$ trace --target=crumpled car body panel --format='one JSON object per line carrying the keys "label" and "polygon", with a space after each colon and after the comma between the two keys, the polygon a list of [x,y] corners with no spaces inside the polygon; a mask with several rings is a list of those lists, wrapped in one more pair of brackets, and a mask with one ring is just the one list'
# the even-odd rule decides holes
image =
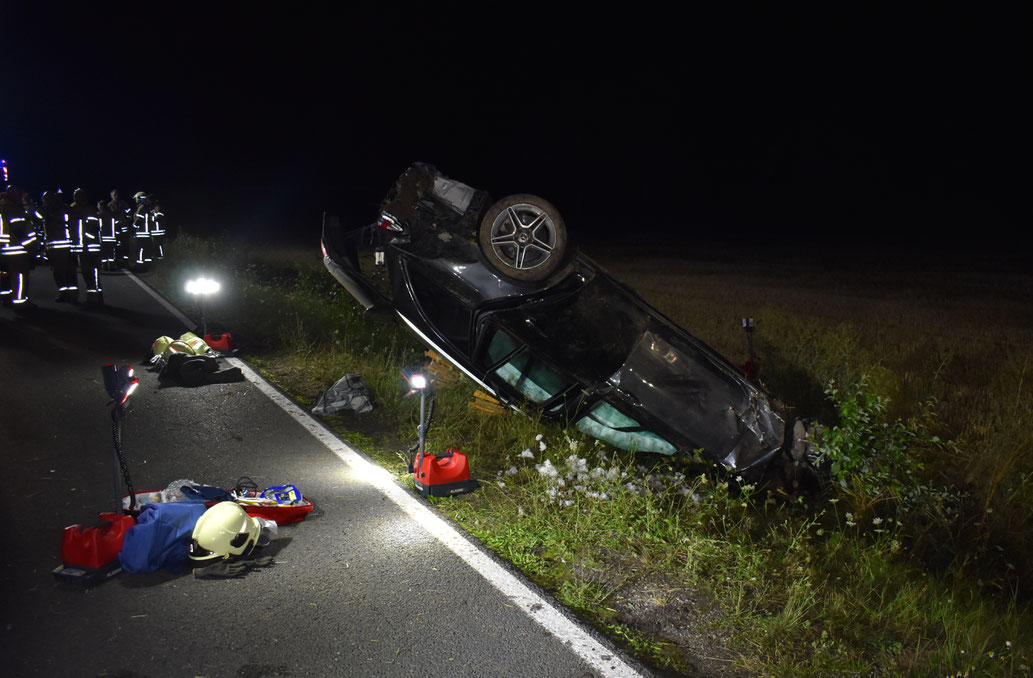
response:
{"label": "crumpled car body panel", "polygon": [[[664,316],[580,252],[554,276],[540,283],[515,282],[488,265],[476,241],[476,223],[489,201],[486,194],[448,179],[428,165],[415,165],[401,177],[383,207],[401,227],[390,231],[374,225],[349,231],[331,220],[324,224],[323,245],[327,269],[369,310],[392,310],[429,346],[436,350],[500,400],[513,406],[538,405],[546,416],[573,425],[588,434],[625,449],[666,454],[699,450],[726,469],[741,473],[759,471],[782,449],[786,434],[785,415],[774,401],[723,357]],[[384,266],[378,269],[360,264],[360,244],[384,251]]]}

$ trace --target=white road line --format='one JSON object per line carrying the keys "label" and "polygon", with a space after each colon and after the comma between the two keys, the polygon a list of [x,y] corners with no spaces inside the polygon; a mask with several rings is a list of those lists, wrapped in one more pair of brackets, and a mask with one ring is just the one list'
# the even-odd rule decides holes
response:
{"label": "white road line", "polygon": [[[563,614],[551,601],[541,596],[470,542],[468,538],[413,496],[410,491],[397,483],[391,473],[373,462],[339,438],[277,390],[241,360],[229,357],[228,362],[241,370],[245,377],[331,451],[441,542],[540,625],[568,646],[574,653],[604,676],[619,678],[643,677],[641,673],[598,641],[583,627]],[[189,329],[194,329],[194,322],[135,276],[127,272],[129,276]]]}
{"label": "white road line", "polygon": [[164,307],[168,311],[185,325],[191,332],[197,324],[149,286],[144,283],[130,271],[123,269],[124,273]]}

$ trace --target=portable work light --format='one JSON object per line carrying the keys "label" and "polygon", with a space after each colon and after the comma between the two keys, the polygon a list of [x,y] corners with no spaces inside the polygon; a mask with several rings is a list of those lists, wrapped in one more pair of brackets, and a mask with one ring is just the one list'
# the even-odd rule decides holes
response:
{"label": "portable work light", "polygon": [[418,454],[416,460],[416,469],[422,461],[425,451],[426,432],[428,427],[426,403],[428,381],[422,370],[411,366],[402,367],[401,372],[410,388],[410,395],[418,391],[420,395],[420,423],[418,428],[419,442]]}
{"label": "portable work light", "polygon": [[468,461],[463,453],[451,447],[446,452],[436,454],[428,453],[426,449],[426,438],[432,413],[433,397],[429,408],[427,402],[431,384],[424,372],[422,365],[403,367],[401,371],[410,389],[409,395],[420,392],[420,423],[418,429],[419,440],[409,453],[418,449],[417,454],[412,458],[409,470],[412,474],[415,488],[425,496],[450,496],[474,491],[480,484],[470,477]]}
{"label": "portable work light", "polygon": [[134,369],[130,366],[124,366],[120,368],[113,363],[107,363],[101,367],[105,388],[108,394],[117,407],[122,407],[139,385],[139,379],[135,377]]}
{"label": "portable work light", "polygon": [[402,375],[411,389],[410,394],[419,391],[423,391],[428,387],[429,383],[422,370],[422,365],[417,366],[406,366],[401,368]]}
{"label": "portable work light", "polygon": [[140,383],[131,366],[118,367],[115,363],[106,363],[101,368],[105,388],[114,405],[111,412],[114,459],[113,475],[116,512],[121,513],[123,509],[121,494],[122,480],[124,479],[130,499],[129,510],[135,509],[136,499],[121,448],[121,421],[126,415],[124,405]]}
{"label": "portable work light", "polygon": [[186,293],[193,295],[200,311],[202,323],[202,337],[207,335],[205,307],[205,299],[210,296],[219,292],[222,287],[218,281],[204,277],[200,277],[188,281],[185,286]]}
{"label": "portable work light", "polygon": [[220,282],[207,278],[201,277],[196,279],[190,280],[186,283],[186,291],[190,294],[197,296],[207,296],[219,292],[221,288]]}

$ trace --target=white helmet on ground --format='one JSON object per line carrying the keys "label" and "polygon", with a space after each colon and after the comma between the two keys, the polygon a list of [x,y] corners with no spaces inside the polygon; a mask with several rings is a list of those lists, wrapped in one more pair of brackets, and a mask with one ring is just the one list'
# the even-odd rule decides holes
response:
{"label": "white helmet on ground", "polygon": [[231,501],[223,501],[209,508],[198,520],[194,528],[188,557],[196,563],[208,564],[233,557],[245,557],[251,553],[258,541],[261,531],[261,525],[256,519],[248,516],[240,505]]}

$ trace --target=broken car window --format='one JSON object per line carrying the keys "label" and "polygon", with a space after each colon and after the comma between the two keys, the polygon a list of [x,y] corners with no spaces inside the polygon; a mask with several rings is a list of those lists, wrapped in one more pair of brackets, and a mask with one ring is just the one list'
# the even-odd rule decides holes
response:
{"label": "broken car window", "polygon": [[602,401],[587,414],[576,422],[577,428],[584,433],[622,449],[643,452],[652,452],[673,455],[676,450],[674,446],[653,432],[642,429],[638,422],[622,413],[608,403]]}
{"label": "broken car window", "polygon": [[514,338],[502,330],[497,330],[488,347],[489,362],[493,365],[513,354],[506,363],[495,369],[494,373],[524,396],[537,403],[541,403],[556,395],[570,386],[572,382],[544,365],[524,347],[515,353],[519,346]]}

